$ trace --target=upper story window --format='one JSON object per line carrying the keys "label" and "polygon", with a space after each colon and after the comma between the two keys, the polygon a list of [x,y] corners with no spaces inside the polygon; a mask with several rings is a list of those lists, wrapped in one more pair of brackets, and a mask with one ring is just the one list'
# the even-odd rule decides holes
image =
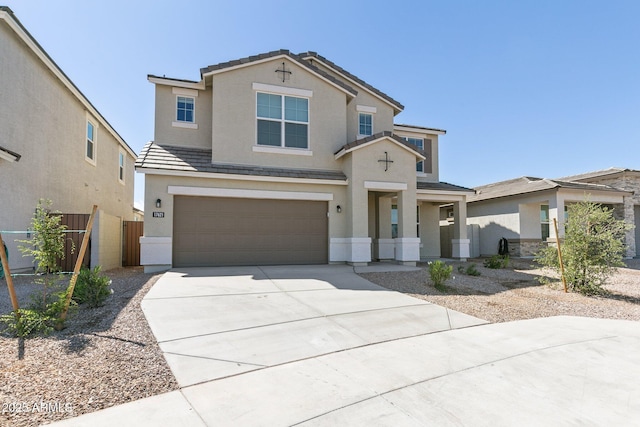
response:
{"label": "upper story window", "polygon": [[194,109],[195,111],[195,101],[193,97],[177,96],[177,114],[176,119],[178,122],[195,123]]}
{"label": "upper story window", "polygon": [[85,158],[86,160],[95,165],[96,161],[97,129],[97,125],[93,122],[91,120],[87,120],[86,133]]}
{"label": "upper story window", "polygon": [[308,149],[309,100],[305,98],[257,92],[257,145],[279,147]]}
{"label": "upper story window", "polygon": [[[403,138],[404,140],[420,149],[420,150],[424,150],[424,141],[422,138],[404,137]],[[419,172],[423,173],[424,171],[424,161],[420,161],[416,163],[416,171]]]}
{"label": "upper story window", "polygon": [[373,122],[373,117],[377,112],[377,107],[364,105],[356,105],[356,110],[358,113],[358,138],[369,136],[373,135],[374,131]]}
{"label": "upper story window", "polygon": [[118,177],[120,182],[124,184],[125,178],[125,155],[123,151],[119,151],[118,164]]}
{"label": "upper story window", "polygon": [[192,129],[198,129],[198,125],[196,123],[195,110],[196,100],[198,96],[198,90],[175,87],[171,88],[176,100],[175,119],[172,123],[173,127]]}
{"label": "upper story window", "polygon": [[359,135],[364,136],[369,136],[373,134],[373,115],[368,113],[359,113]]}

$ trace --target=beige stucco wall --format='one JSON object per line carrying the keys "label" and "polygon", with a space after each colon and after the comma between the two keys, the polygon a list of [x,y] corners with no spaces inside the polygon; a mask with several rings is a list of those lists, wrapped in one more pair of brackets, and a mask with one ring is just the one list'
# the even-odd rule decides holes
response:
{"label": "beige stucco wall", "polygon": [[439,182],[439,150],[438,135],[426,132],[421,132],[417,131],[413,132],[404,130],[396,130],[394,133],[402,137],[422,138],[427,144],[427,139],[431,140],[431,158],[425,160],[424,171],[430,170],[426,162],[430,162],[431,168],[431,172],[417,173],[417,177],[418,181],[431,182]]}
{"label": "beige stucco wall", "polygon": [[[212,142],[214,162],[237,164],[251,164],[275,167],[325,169],[339,170],[332,154],[346,143],[346,94],[290,60],[284,59],[287,69],[292,71],[291,78],[283,83],[275,69],[281,66],[283,59],[275,60],[213,75],[212,79],[213,97],[213,135]],[[257,130],[256,107],[256,92],[253,88],[253,83],[261,83],[280,87],[301,89],[313,91],[313,95],[309,100],[309,151],[314,152],[312,156],[278,153],[255,152]],[[292,154],[301,150],[289,149]]]}
{"label": "beige stucco wall", "polygon": [[122,221],[120,217],[113,216],[106,213],[101,209],[95,218],[92,233],[91,262],[92,267],[100,265],[103,271],[115,268],[120,267],[122,263],[122,246],[121,242],[123,230]]}
{"label": "beige stucco wall", "polygon": [[195,101],[194,112],[194,118],[197,129],[177,127],[172,124],[176,122],[177,100],[177,96],[190,96],[184,95],[176,94],[171,86],[157,84],[155,92],[155,120],[154,141],[159,144],[195,147],[211,149],[211,126],[212,96],[210,87],[205,90],[201,90],[189,89],[189,91],[198,94],[193,97]]}
{"label": "beige stucco wall", "polygon": [[373,96],[359,87],[355,87],[358,91],[357,97],[349,102],[347,110],[347,142],[352,142],[358,139],[359,123],[359,113],[356,108],[359,105],[376,108],[376,113],[372,113],[373,129],[373,134],[385,131],[393,131],[393,109],[388,104],[383,102],[378,98]]}
{"label": "beige stucco wall", "polygon": [[428,202],[420,203],[420,238],[421,242],[420,253],[421,258],[440,257],[441,253],[440,248],[440,231],[439,220],[440,210],[439,206]]}
{"label": "beige stucco wall", "polygon": [[[413,208],[405,211],[404,221],[413,226],[413,236],[409,235],[402,237],[415,237],[416,214],[415,209],[415,191],[416,187],[415,170],[415,155],[397,144],[387,140],[383,140],[372,145],[360,148],[344,156],[344,171],[350,181],[349,189],[350,195],[348,204],[350,220],[347,227],[348,235],[354,237],[369,237],[369,229],[367,221],[362,221],[361,218],[367,218],[369,202],[368,194],[370,190],[365,187],[365,181],[374,181],[407,184],[407,193],[413,193]],[[389,165],[389,170],[385,172],[385,164],[378,161],[385,158],[384,151],[389,152],[389,158],[395,162]],[[399,225],[401,221],[401,215],[399,215]]]}
{"label": "beige stucco wall", "polygon": [[[104,126],[99,125],[97,131],[96,166],[85,160],[86,129],[87,113],[83,105],[50,71],[4,22],[0,20],[0,145],[18,153],[23,157],[16,163],[0,159],[0,230],[25,230],[29,225],[38,200],[44,198],[53,200],[53,208],[68,213],[90,213],[93,203],[111,215],[130,220],[133,216],[134,158],[126,153],[125,184],[121,184],[118,179],[118,160],[120,145]],[[4,236],[10,252],[11,268],[31,268],[31,261],[21,257],[13,240],[25,236]]]}

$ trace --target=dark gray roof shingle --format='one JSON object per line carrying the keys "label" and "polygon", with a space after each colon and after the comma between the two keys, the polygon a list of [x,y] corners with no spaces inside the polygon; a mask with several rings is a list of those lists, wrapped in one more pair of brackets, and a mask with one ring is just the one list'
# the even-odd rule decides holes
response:
{"label": "dark gray roof shingle", "polygon": [[417,181],[417,189],[420,190],[453,191],[468,192],[475,192],[475,190],[468,188],[448,183],[444,182],[429,182]]}
{"label": "dark gray roof shingle", "polygon": [[531,177],[521,177],[513,179],[499,182],[477,187],[475,187],[476,195],[470,197],[467,202],[473,202],[504,197],[562,188],[574,189],[588,191],[605,191],[620,192],[622,191],[607,185],[572,182],[568,181],[547,179]]}
{"label": "dark gray roof shingle", "polygon": [[1,146],[0,147],[0,151],[2,151],[14,157],[15,157],[16,161],[20,161],[19,160],[21,157],[21,155],[15,152]]}
{"label": "dark gray roof shingle", "polygon": [[298,55],[301,59],[316,58],[346,77],[356,82],[370,91],[373,92],[395,106],[400,111],[404,110],[404,106],[402,104],[376,88],[372,86],[356,76],[324,57],[313,51],[309,51]]}
{"label": "dark gray roof shingle", "polygon": [[282,55],[286,55],[292,60],[314,73],[319,75],[337,85],[353,95],[356,96],[358,92],[351,86],[314,66],[310,63],[298,55],[292,54],[289,50],[283,49],[273,51],[225,62],[212,65],[200,69],[201,76],[210,72],[245,64]]}
{"label": "dark gray roof shingle", "polygon": [[392,139],[396,142],[425,157],[427,157],[427,153],[414,145],[409,143],[402,138],[396,135],[389,131],[383,131],[370,136],[368,136],[344,145],[338,150],[333,154],[336,155],[342,151],[347,151],[357,147],[382,138],[387,137]]}
{"label": "dark gray roof shingle", "polygon": [[165,145],[161,146],[149,141],[142,150],[136,161],[136,169],[147,169],[173,171],[212,173],[293,178],[308,179],[316,179],[346,181],[346,176],[340,171],[282,168],[212,163],[212,150],[198,148],[184,147]]}

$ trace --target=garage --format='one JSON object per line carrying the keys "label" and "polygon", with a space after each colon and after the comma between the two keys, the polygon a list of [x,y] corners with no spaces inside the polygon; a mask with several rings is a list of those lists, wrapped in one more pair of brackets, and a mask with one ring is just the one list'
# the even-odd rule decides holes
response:
{"label": "garage", "polygon": [[210,197],[175,196],[174,202],[173,249],[173,267],[211,266],[301,264],[326,264],[328,260],[328,234],[327,201],[251,199]]}

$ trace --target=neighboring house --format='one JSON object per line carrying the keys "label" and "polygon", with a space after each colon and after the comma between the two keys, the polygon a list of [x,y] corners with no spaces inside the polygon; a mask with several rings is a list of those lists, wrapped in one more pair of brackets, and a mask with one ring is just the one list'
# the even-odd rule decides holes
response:
{"label": "neighboring house", "polygon": [[[133,219],[134,152],[89,101],[54,62],[23,26],[8,7],[0,6],[0,231],[23,231],[28,229],[39,198],[52,200],[54,209],[71,214],[89,214],[94,204],[98,205],[99,211],[92,234],[91,263],[102,265],[104,269],[120,266],[122,257],[122,221]],[[21,257],[14,239],[27,239],[27,235],[7,234],[2,235],[8,247],[11,269],[32,268],[31,259]]]}
{"label": "neighboring house", "polygon": [[[144,147],[136,163],[136,171],[145,174],[145,205],[148,212],[141,244],[141,262],[147,271],[188,266],[275,264],[367,263],[373,260],[393,260],[405,264],[414,264],[422,258],[440,256],[439,205],[453,203],[458,224],[466,224],[466,199],[474,190],[439,182],[438,140],[445,130],[394,123],[394,117],[404,109],[400,103],[315,52],[295,54],[283,49],[202,68],[200,82],[154,76],[147,78],[156,85],[155,139]],[[465,226],[455,229],[453,256],[466,259],[470,250]]]}
{"label": "neighboring house", "polygon": [[[522,177],[475,188],[476,194],[468,198],[468,223],[479,226],[479,239],[480,255],[497,255],[500,238],[507,238],[510,254],[517,257],[532,257],[544,243],[556,241],[553,219],[557,219],[559,237],[564,236],[564,225],[566,218],[567,206],[573,203],[588,200],[610,206],[618,218],[624,218],[630,198],[633,194],[628,187],[615,186],[611,183],[593,183],[571,177],[559,179],[546,179],[531,177]],[[628,236],[627,245],[635,252],[632,236]]]}
{"label": "neighboring house", "polygon": [[574,182],[600,184],[610,186],[620,190],[628,192],[624,197],[623,205],[618,207],[623,211],[618,210],[618,217],[635,226],[635,228],[627,233],[626,240],[628,257],[640,257],[640,170],[620,168],[609,168],[609,169],[561,178],[561,179]]}

